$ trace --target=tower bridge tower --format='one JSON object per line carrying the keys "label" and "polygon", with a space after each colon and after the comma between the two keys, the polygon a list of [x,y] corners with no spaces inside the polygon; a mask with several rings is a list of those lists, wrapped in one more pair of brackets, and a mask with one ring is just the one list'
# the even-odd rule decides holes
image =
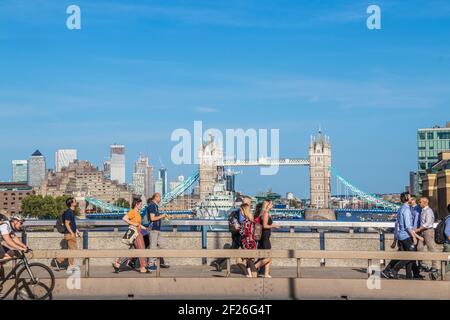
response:
{"label": "tower bridge tower", "polygon": [[331,200],[331,181],[330,177],[331,157],[331,146],[329,137],[322,134],[321,130],[319,129],[317,137],[311,136],[309,151],[310,167],[310,194],[311,208],[318,209],[324,209],[329,208]]}
{"label": "tower bridge tower", "polygon": [[210,135],[208,139],[200,148],[198,156],[199,162],[199,193],[200,201],[204,201],[208,195],[213,193],[213,189],[220,175],[220,170],[223,170],[223,150],[219,145],[215,143],[213,137]]}

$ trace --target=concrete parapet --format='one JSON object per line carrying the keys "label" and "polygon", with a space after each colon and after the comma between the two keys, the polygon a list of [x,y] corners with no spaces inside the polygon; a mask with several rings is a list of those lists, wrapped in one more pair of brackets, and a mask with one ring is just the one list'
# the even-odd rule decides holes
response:
{"label": "concrete parapet", "polygon": [[[378,233],[351,233],[328,232],[324,233],[324,250],[368,251],[376,251],[380,250],[380,238]],[[310,233],[294,233],[272,233],[271,241],[273,249],[320,250],[320,234],[312,232]],[[202,245],[201,232],[166,232],[163,234],[167,243],[167,249],[201,249]],[[125,249],[128,247],[121,242],[123,232],[90,232],[88,242],[89,249]],[[60,248],[60,243],[62,238],[61,234],[54,232],[30,232],[27,237],[29,246],[35,250],[56,249]],[[208,232],[207,237],[207,249],[222,249],[225,245],[230,243],[230,235],[226,232]],[[349,267],[367,267],[367,261],[361,260],[326,260],[326,266]],[[202,259],[196,258],[173,258],[167,259],[170,264],[179,265],[202,265]],[[295,259],[274,259],[273,266],[296,266]],[[113,260],[100,258],[90,260],[91,265],[110,265]],[[320,265],[320,261],[315,259],[302,261],[302,265],[306,267]],[[386,250],[391,251],[390,244],[393,238],[392,234],[385,234]],[[82,249],[82,240],[80,237],[78,246]]]}
{"label": "concrete parapet", "polygon": [[53,297],[57,299],[170,299],[218,299],[353,299],[435,299],[450,300],[450,282],[446,281],[437,282],[427,281],[381,280],[379,289],[369,289],[366,279],[314,279],[274,278],[270,279],[226,278],[123,278],[91,278],[82,280],[80,290],[68,290],[65,279],[57,279]]}

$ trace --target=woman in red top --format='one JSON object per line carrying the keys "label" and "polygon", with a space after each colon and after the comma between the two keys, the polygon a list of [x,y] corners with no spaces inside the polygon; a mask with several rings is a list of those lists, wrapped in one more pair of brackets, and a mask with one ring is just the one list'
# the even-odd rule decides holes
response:
{"label": "woman in red top", "polygon": [[[251,208],[249,204],[244,204],[240,206],[243,213],[245,219],[241,226],[240,230],[242,241],[243,249],[248,250],[257,250],[257,243],[254,238],[254,230],[255,224],[252,212],[251,213]],[[255,266],[255,259],[249,258],[247,261],[247,277],[257,277],[257,270]]]}

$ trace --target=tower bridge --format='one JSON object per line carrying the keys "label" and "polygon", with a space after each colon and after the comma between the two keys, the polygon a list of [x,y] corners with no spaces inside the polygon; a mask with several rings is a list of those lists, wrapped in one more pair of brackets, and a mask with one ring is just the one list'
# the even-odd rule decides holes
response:
{"label": "tower bridge", "polygon": [[[341,176],[332,166],[331,147],[330,138],[324,134],[319,130],[317,136],[310,136],[309,155],[308,159],[300,158],[293,158],[277,159],[261,157],[255,160],[234,160],[224,159],[223,152],[220,146],[215,143],[211,136],[208,141],[204,142],[201,146],[198,152],[199,165],[198,170],[193,172],[184,182],[163,196],[160,206],[163,207],[184,193],[196,183],[199,182],[199,191],[200,201],[204,201],[213,191],[215,185],[223,172],[225,167],[258,167],[281,166],[308,166],[310,174],[309,184],[310,188],[310,209],[329,209],[331,205],[331,177],[334,176],[337,184],[360,199],[373,204],[379,209],[387,209],[391,212],[398,209],[399,205],[384,200],[377,196],[363,191],[346,179]],[[92,198],[86,198],[86,201],[100,208],[106,212],[122,212],[127,210]]]}
{"label": "tower bridge", "polygon": [[330,177],[331,157],[331,146],[329,137],[325,135],[319,130],[317,137],[311,136],[309,150],[309,159],[296,158],[292,159],[286,159],[260,158],[256,160],[230,160],[224,159],[222,148],[216,144],[211,136],[201,147],[198,154],[199,162],[199,173],[200,201],[204,201],[213,191],[214,186],[217,182],[223,167],[252,166],[309,166],[310,170],[310,204],[311,208],[320,209],[329,208],[331,197],[331,181]]}

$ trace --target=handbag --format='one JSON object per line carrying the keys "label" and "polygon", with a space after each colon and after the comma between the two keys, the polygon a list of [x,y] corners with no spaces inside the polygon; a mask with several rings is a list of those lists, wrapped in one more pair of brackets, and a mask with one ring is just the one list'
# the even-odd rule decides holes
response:
{"label": "handbag", "polygon": [[127,245],[132,245],[138,236],[139,234],[137,227],[130,225],[128,229],[124,235],[121,242]]}

